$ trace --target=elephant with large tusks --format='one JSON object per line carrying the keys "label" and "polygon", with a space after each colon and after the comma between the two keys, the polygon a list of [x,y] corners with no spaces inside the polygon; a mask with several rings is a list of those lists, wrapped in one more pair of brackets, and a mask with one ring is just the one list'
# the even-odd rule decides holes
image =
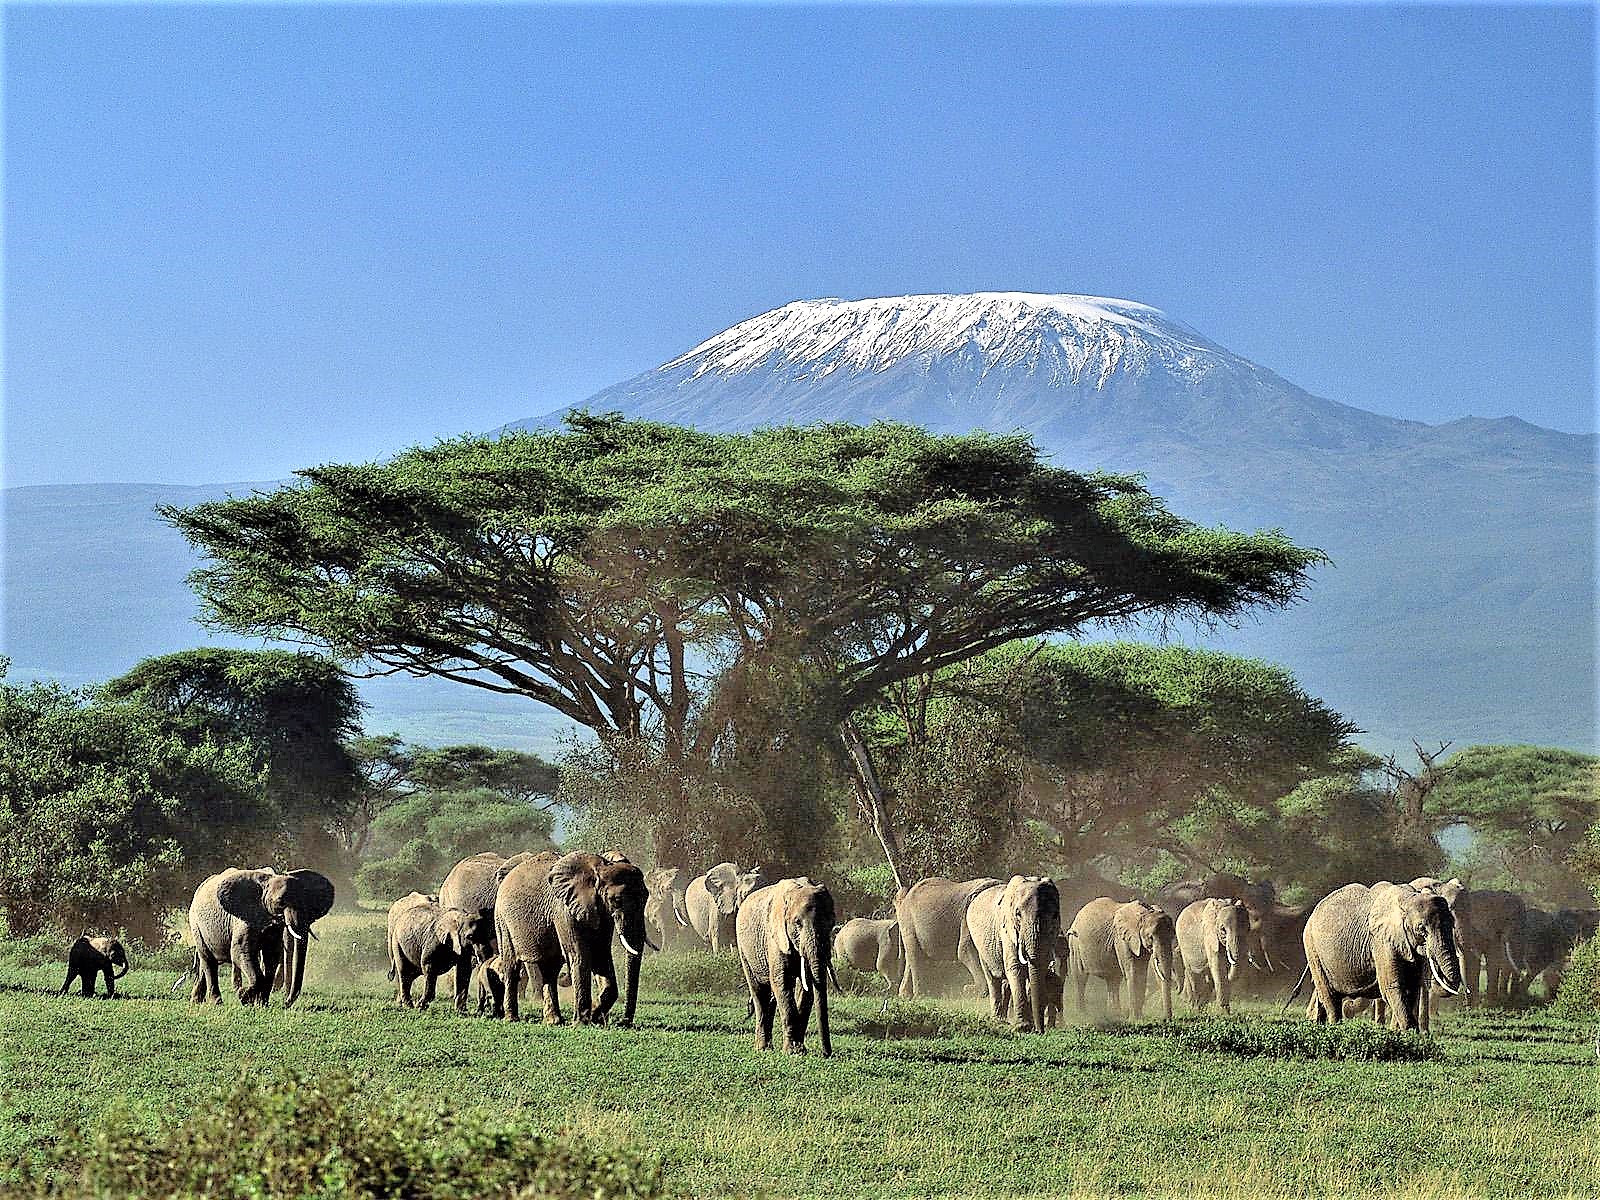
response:
{"label": "elephant with large tusks", "polygon": [[285,1007],[293,1004],[302,990],[308,940],[316,936],[312,925],[332,910],[335,886],[322,874],[307,869],[281,873],[270,867],[253,870],[229,869],[207,878],[196,890],[189,911],[189,928],[195,948],[196,980],[192,994],[193,1002],[221,1002],[217,974],[220,963],[231,962],[241,1004],[267,1004],[280,964],[285,970]]}
{"label": "elephant with large tusks", "polygon": [[967,907],[983,892],[1003,886],[997,878],[982,878],[958,882],[936,877],[924,879],[897,895],[895,907],[906,956],[906,969],[900,988],[900,998],[936,995],[940,990],[940,965],[960,963],[981,991],[987,994],[987,978],[966,924]]}
{"label": "elephant with large tusks", "polygon": [[[563,964],[571,971],[578,1023],[604,1024],[618,994],[612,947],[613,936],[619,937],[628,959],[622,1024],[631,1026],[636,1008],[640,961],[645,947],[658,948],[647,939],[644,914],[648,893],[642,871],[617,852],[601,855],[576,850],[552,861],[546,855],[535,856],[515,867],[501,883],[496,900],[495,917],[503,982],[506,1021],[519,1021],[519,983],[523,971],[531,971],[543,997],[545,1023],[562,1023],[557,987]],[[592,995],[593,978],[602,980],[598,999]]]}
{"label": "elephant with large tusks", "polygon": [[690,881],[685,888],[684,904],[689,925],[700,941],[717,953],[734,945],[736,915],[740,906],[749,895],[769,882],[760,866],[743,873],[732,862],[723,862]]}
{"label": "elephant with large tusks", "polygon": [[791,1054],[805,1054],[805,1035],[815,996],[822,1055],[831,1056],[828,1000],[835,907],[829,889],[805,877],[795,877],[755,890],[740,907],[736,922],[736,942],[758,1029],[757,1049],[770,1050],[775,1015],[782,1013],[784,1050]]}
{"label": "elephant with large tusks", "polygon": [[658,867],[646,872],[645,876],[650,895],[646,908],[646,921],[665,953],[691,942],[686,895],[686,891],[689,881],[685,870],[674,867]]}
{"label": "elephant with large tusks", "polygon": [[1510,998],[1516,978],[1522,974],[1525,965],[1518,958],[1516,948],[1524,919],[1525,901],[1515,893],[1503,890],[1461,889],[1450,901],[1458,929],[1457,938],[1462,947],[1469,993],[1475,991],[1481,970],[1483,979],[1482,990],[1478,993],[1486,1003],[1504,1002]]}
{"label": "elephant with large tusks", "polygon": [[115,981],[126,975],[131,966],[121,942],[115,938],[82,935],[69,948],[67,976],[57,995],[66,995],[75,980],[81,981],[82,996],[94,997],[97,977],[103,976],[105,983],[105,994],[109,999],[116,996]]}
{"label": "elephant with large tusks", "polygon": [[1105,983],[1111,1010],[1119,1013],[1122,983],[1128,984],[1130,1012],[1136,1020],[1142,1017],[1150,970],[1154,970],[1162,987],[1163,1017],[1172,1019],[1171,995],[1176,978],[1177,941],[1173,919],[1166,911],[1139,900],[1119,904],[1114,898],[1102,897],[1082,907],[1068,932],[1070,970],[1076,983],[1077,1005],[1081,1011],[1086,1007],[1086,993],[1089,976],[1098,977]]}
{"label": "elephant with large tusks", "polygon": [[1213,993],[1223,1013],[1231,1013],[1231,985],[1238,978],[1241,962],[1247,960],[1250,932],[1249,917],[1244,903],[1237,899],[1206,898],[1194,901],[1182,909],[1174,925],[1183,969],[1183,985],[1193,1007],[1200,1011]]}
{"label": "elephant with large tusks", "polygon": [[1345,1000],[1381,1000],[1391,1028],[1416,1030],[1423,1019],[1422,1010],[1428,980],[1449,996],[1459,994],[1465,985],[1453,914],[1445,897],[1430,889],[1384,881],[1368,887],[1355,882],[1336,890],[1315,906],[1303,932],[1308,974],[1315,990],[1308,1014],[1319,1023],[1343,1021]]}
{"label": "elephant with large tusks", "polygon": [[396,982],[396,1002],[406,1008],[414,1007],[410,989],[419,975],[424,981],[424,991],[420,1006],[425,1011],[434,1000],[438,979],[447,972],[455,971],[454,1001],[458,1012],[465,1013],[474,961],[486,958],[493,941],[492,920],[480,912],[442,906],[436,897],[413,892],[390,905],[387,926],[390,978]]}
{"label": "elephant with large tusks", "polygon": [[835,934],[834,947],[839,956],[853,968],[864,973],[877,973],[885,979],[890,996],[900,985],[905,965],[903,943],[897,922],[892,919],[858,918],[846,922]]}
{"label": "elephant with large tusks", "polygon": [[1004,886],[984,891],[968,905],[965,922],[989,990],[993,1016],[1004,1020],[1008,1007],[1013,1010],[1015,1025],[1022,1030],[1044,1030],[1047,993],[1044,978],[1056,957],[1056,945],[1060,932],[1060,898],[1055,884],[1047,878],[1017,875]]}

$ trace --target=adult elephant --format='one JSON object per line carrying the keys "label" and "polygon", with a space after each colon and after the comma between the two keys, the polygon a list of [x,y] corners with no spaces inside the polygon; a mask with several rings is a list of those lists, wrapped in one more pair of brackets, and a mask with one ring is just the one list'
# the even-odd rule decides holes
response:
{"label": "adult elephant", "polygon": [[1001,886],[1001,881],[991,877],[958,882],[936,877],[921,880],[896,898],[896,918],[900,929],[907,961],[899,995],[905,999],[936,994],[935,976],[939,964],[961,963],[977,986],[987,991],[986,977],[966,926],[967,906],[984,891]]}
{"label": "adult elephant", "polygon": [[[484,852],[461,860],[452,868],[440,888],[438,900],[443,908],[457,908],[486,915],[492,924],[494,907],[500,883],[516,866],[536,856],[533,852],[522,852],[509,858],[493,852]],[[559,856],[547,851],[552,860]]]}
{"label": "adult elephant", "polygon": [[[1516,947],[1521,934],[1526,905],[1521,896],[1509,891],[1493,889],[1463,889],[1453,898],[1452,907],[1459,930],[1459,940],[1464,950],[1470,1005],[1472,992],[1477,992],[1486,1003],[1503,1003],[1511,997],[1516,977],[1524,971]],[[1481,970],[1483,980],[1481,988],[1475,987]]]}
{"label": "adult elephant", "polygon": [[1311,906],[1293,906],[1274,904],[1262,917],[1259,932],[1260,956],[1257,974],[1245,976],[1241,982],[1255,985],[1264,992],[1277,990],[1294,983],[1301,975],[1305,966],[1303,938],[1304,928],[1311,911]]}
{"label": "adult elephant", "polygon": [[757,889],[767,885],[768,881],[760,866],[742,873],[734,863],[723,862],[691,880],[685,888],[685,910],[690,927],[701,941],[717,953],[733,945],[736,915],[742,902]]}
{"label": "adult elephant", "polygon": [[897,921],[890,919],[852,918],[837,931],[834,940],[834,948],[841,958],[857,971],[880,974],[885,979],[890,996],[900,985],[905,967],[904,948]]}
{"label": "adult elephant", "polygon": [[285,967],[285,1007],[293,1004],[302,990],[308,939],[315,936],[313,924],[332,910],[336,891],[329,878],[311,869],[280,873],[270,867],[253,870],[229,869],[207,878],[196,890],[189,911],[189,928],[195,951],[197,977],[192,994],[193,1002],[221,1002],[217,971],[223,962],[231,962],[241,1004],[267,1004],[279,966]]}
{"label": "adult elephant", "polygon": [[434,1000],[438,978],[449,972],[455,971],[454,1001],[458,1012],[465,1013],[474,962],[492,957],[493,921],[481,912],[443,906],[437,898],[414,892],[390,905],[387,924],[390,976],[396,983],[396,1001],[404,1008],[414,1007],[410,991],[417,977],[424,978],[424,991],[420,1006],[425,1011]]}
{"label": "adult elephant", "polygon": [[1174,925],[1184,975],[1183,984],[1192,1005],[1197,1011],[1203,1009],[1208,999],[1214,994],[1223,1013],[1231,1013],[1231,983],[1239,977],[1241,960],[1248,958],[1249,918],[1244,903],[1237,899],[1204,898],[1193,901],[1182,909]]}
{"label": "adult elephant", "polygon": [[[641,954],[648,942],[643,912],[649,895],[642,871],[619,854],[601,855],[576,850],[554,860],[538,855],[514,867],[500,884],[494,911],[505,997],[505,1020],[520,1020],[518,988],[523,971],[530,972],[542,995],[545,1023],[562,1023],[557,986],[563,964],[569,968],[574,989],[574,1004],[579,1023],[605,1024],[618,995],[612,948],[613,937],[619,935],[628,960],[622,1025],[631,1025],[635,1014]],[[591,993],[595,976],[602,980],[598,1000]]]}
{"label": "adult elephant", "polygon": [[1355,882],[1338,889],[1315,905],[1304,931],[1307,970],[1315,991],[1309,1014],[1320,1023],[1343,1021],[1346,1000],[1381,1000],[1392,1028],[1415,1031],[1423,1020],[1421,1007],[1428,979],[1448,995],[1460,994],[1464,984],[1454,918],[1446,898],[1432,889],[1384,881],[1370,887]]}
{"label": "adult elephant", "polygon": [[1141,1019],[1148,986],[1148,972],[1154,968],[1161,985],[1164,1018],[1172,1019],[1171,997],[1176,974],[1177,945],[1174,921],[1166,911],[1140,900],[1121,903],[1107,896],[1092,901],[1079,911],[1068,933],[1069,967],[1076,984],[1077,1005],[1081,1011],[1086,1007],[1086,993],[1089,976],[1098,977],[1105,983],[1112,1011],[1120,1012],[1121,986],[1128,984],[1129,1008],[1134,1019]]}
{"label": "adult elephant", "polygon": [[663,952],[668,952],[688,943],[690,926],[687,912],[686,895],[688,880],[686,870],[674,867],[659,867],[646,872],[645,877],[650,896],[646,906],[646,924],[654,932]]}
{"label": "adult elephant", "polygon": [[757,889],[740,907],[736,920],[736,944],[758,1027],[757,1050],[770,1050],[774,1017],[781,1012],[783,1023],[783,1049],[790,1054],[802,1054],[814,996],[822,1055],[831,1056],[828,997],[834,924],[834,903],[828,887],[799,876]]}
{"label": "adult elephant", "polygon": [[1565,909],[1553,912],[1529,905],[1525,909],[1518,945],[1524,970],[1513,985],[1514,995],[1528,997],[1532,984],[1543,976],[1547,998],[1553,998],[1558,989],[1564,965],[1574,946],[1582,939],[1594,936],[1596,924],[1600,924],[1600,910]]}
{"label": "adult elephant", "polygon": [[1044,1030],[1048,992],[1043,978],[1056,957],[1060,926],[1060,896],[1055,884],[1045,877],[1013,876],[1004,887],[984,891],[968,905],[965,923],[988,988],[993,1015],[1004,1020],[1010,1007],[1017,1027],[1022,1030]]}

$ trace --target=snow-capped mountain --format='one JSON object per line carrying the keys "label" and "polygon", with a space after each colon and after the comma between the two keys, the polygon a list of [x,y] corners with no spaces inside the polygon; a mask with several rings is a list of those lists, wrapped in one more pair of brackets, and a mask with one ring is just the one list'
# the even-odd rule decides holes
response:
{"label": "snow-capped mountain", "polygon": [[[1142,473],[1176,511],[1197,520],[1250,528],[1277,527],[1332,557],[1304,605],[1222,636],[1223,644],[1291,664],[1307,685],[1391,745],[1417,734],[1595,745],[1594,632],[1590,616],[1594,583],[1595,439],[1540,428],[1514,418],[1466,418],[1436,426],[1385,416],[1313,395],[1153,307],[1132,301],[1069,294],[988,293],[797,301],[738,323],[656,368],[595,394],[582,407],[721,431],[830,420],[900,420],[941,431],[1026,431],[1061,466]],[[513,423],[509,428],[554,426],[563,410]]]}
{"label": "snow-capped mountain", "polygon": [[[1306,687],[1362,726],[1377,749],[1404,749],[1412,736],[1469,742],[1526,741],[1598,750],[1594,681],[1595,439],[1543,429],[1518,420],[1466,417],[1437,427],[1380,415],[1314,396],[1153,308],[1129,301],[1067,295],[986,294],[800,301],[739,323],[657,368],[599,393],[583,407],[724,430],[794,422],[895,418],[944,431],[1025,429],[1063,467],[1140,472],[1178,514],[1241,528],[1277,527],[1332,556],[1302,605],[1202,639],[1290,665]],[[4,644],[16,675],[45,673],[83,682],[125,672],[138,657],[206,642],[184,576],[197,562],[181,536],[153,516],[155,502],[192,503],[229,489],[97,485],[6,490]],[[552,735],[527,705],[447,684],[370,683],[373,728],[402,730],[425,741],[481,739],[548,750]],[[1462,407],[1501,408],[1497,397],[1471,397]],[[516,424],[553,425],[560,412]]]}

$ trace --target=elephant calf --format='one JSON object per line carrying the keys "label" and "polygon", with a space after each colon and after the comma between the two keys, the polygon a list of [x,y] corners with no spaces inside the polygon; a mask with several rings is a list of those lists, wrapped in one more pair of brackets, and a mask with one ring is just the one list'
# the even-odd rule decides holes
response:
{"label": "elephant calf", "polygon": [[[82,996],[88,997],[95,996],[95,982],[98,975],[104,975],[106,997],[111,998],[116,996],[115,980],[123,977],[129,971],[129,963],[122,945],[116,938],[100,937],[91,938],[86,935],[79,937],[69,949],[67,977],[56,995],[66,995],[75,979],[81,981]],[[121,969],[113,972],[114,967]]]}
{"label": "elephant calf", "polygon": [[492,920],[483,913],[441,906],[437,898],[414,892],[392,904],[388,918],[388,943],[391,965],[390,976],[396,983],[396,1001],[401,1007],[412,1008],[411,988],[418,976],[424,977],[424,991],[420,1006],[425,1011],[434,1000],[438,978],[453,969],[456,975],[454,997],[457,1012],[465,1012],[474,958],[484,958],[492,952],[493,934]]}

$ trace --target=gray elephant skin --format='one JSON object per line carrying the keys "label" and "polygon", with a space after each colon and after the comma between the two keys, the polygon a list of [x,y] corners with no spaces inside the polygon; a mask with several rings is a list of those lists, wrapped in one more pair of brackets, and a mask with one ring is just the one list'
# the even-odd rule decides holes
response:
{"label": "gray elephant skin", "polygon": [[1069,968],[1076,984],[1078,1008],[1085,1009],[1088,979],[1095,976],[1105,982],[1111,1011],[1121,1012],[1121,988],[1127,984],[1130,1015],[1137,1019],[1142,1017],[1150,970],[1154,970],[1161,986],[1164,1018],[1170,1019],[1172,990],[1175,982],[1177,945],[1174,922],[1167,912],[1140,900],[1122,903],[1104,896],[1081,908],[1068,932]]}
{"label": "gray elephant skin", "polygon": [[[479,951],[480,963],[499,952],[494,932],[494,906],[500,884],[515,867],[543,853],[551,862],[560,857],[556,851],[524,852],[508,857],[493,852],[483,852],[462,860],[453,867],[441,886],[438,899],[442,906],[481,913],[486,916],[490,930],[489,947]],[[493,998],[492,1011],[494,1017],[503,1016],[503,992],[492,987],[488,994]]]}
{"label": "gray elephant skin", "polygon": [[1428,979],[1448,995],[1459,995],[1464,985],[1461,957],[1455,934],[1455,921],[1447,899],[1431,889],[1384,881],[1370,887],[1355,882],[1338,889],[1315,905],[1304,932],[1307,970],[1315,992],[1307,1014],[1320,1023],[1343,1021],[1347,999],[1382,1001],[1388,1025],[1399,1030],[1416,1030],[1423,1020],[1423,1004]]}
{"label": "gray elephant skin", "polygon": [[1045,1006],[1053,989],[1046,986],[1044,978],[1056,957],[1060,928],[1060,896],[1055,884],[1045,877],[1015,875],[1002,887],[984,890],[970,903],[964,920],[988,988],[993,1014],[997,1019],[1005,1019],[1009,1007],[1020,1030],[1043,1030],[1046,1026]]}
{"label": "gray elephant skin", "polygon": [[[1472,1004],[1474,994],[1488,1004],[1508,1002],[1514,990],[1516,979],[1523,971],[1523,965],[1516,957],[1516,944],[1519,939],[1526,905],[1521,897],[1511,891],[1488,889],[1463,889],[1450,900],[1458,928],[1469,988],[1468,1004]],[[1483,982],[1479,987],[1480,972]]]}
{"label": "gray elephant skin", "polygon": [[97,977],[104,976],[105,994],[109,999],[116,996],[115,981],[126,975],[130,967],[124,948],[119,940],[109,937],[90,937],[83,934],[69,947],[66,979],[56,995],[66,995],[75,980],[81,982],[81,994],[86,997],[94,997]]}
{"label": "gray elephant skin", "polygon": [[[520,1020],[518,988],[523,971],[530,972],[543,997],[544,1019],[547,1024],[562,1024],[557,987],[563,964],[571,971],[577,1020],[581,1024],[604,1024],[619,995],[611,943],[619,936],[626,952],[627,966],[622,1025],[632,1025],[636,1007],[640,962],[647,940],[644,911],[649,896],[642,871],[621,855],[575,851],[556,858],[539,854],[515,867],[501,883],[496,901],[495,918],[505,997],[505,1020]],[[593,979],[602,981],[598,999],[593,994]]]}
{"label": "gray elephant skin", "polygon": [[453,971],[455,975],[453,994],[456,1010],[465,1014],[474,962],[492,956],[493,930],[492,919],[479,911],[443,906],[437,898],[414,892],[390,905],[387,924],[390,976],[396,983],[396,1002],[403,1008],[416,1007],[410,992],[417,978],[424,978],[424,989],[420,1007],[425,1011],[433,1002],[439,977]]}
{"label": "gray elephant skin", "polygon": [[693,944],[687,910],[686,891],[689,881],[686,870],[674,867],[658,867],[646,872],[645,877],[650,896],[646,908],[646,922],[665,953]]}
{"label": "gray elephant skin", "polygon": [[315,936],[313,925],[333,909],[334,885],[321,873],[302,869],[281,874],[271,867],[253,870],[229,869],[207,878],[196,890],[189,911],[189,927],[195,950],[196,981],[192,995],[193,1002],[221,1002],[217,971],[224,961],[232,965],[241,1004],[267,1004],[280,964],[285,972],[284,1006],[292,1005],[302,990],[308,939]]}
{"label": "gray elephant skin", "polygon": [[904,945],[906,969],[899,993],[902,998],[926,997],[939,994],[950,973],[939,969],[944,964],[958,963],[965,968],[972,982],[987,993],[987,979],[966,925],[967,907],[981,894],[1002,884],[995,877],[956,881],[935,877],[923,879],[896,897],[896,915]]}
{"label": "gray elephant skin", "polygon": [[1231,1013],[1231,984],[1238,978],[1242,961],[1246,960],[1250,929],[1249,915],[1243,902],[1237,899],[1203,898],[1186,905],[1179,914],[1175,926],[1183,972],[1183,988],[1195,1010],[1201,1010],[1214,994],[1223,1013]]}
{"label": "gray elephant skin", "polygon": [[734,942],[736,915],[742,902],[757,889],[767,885],[768,881],[760,867],[741,873],[735,864],[725,861],[690,881],[685,890],[685,908],[690,927],[701,942],[716,952],[732,947]]}
{"label": "gray elephant skin", "polygon": [[814,998],[822,1056],[832,1055],[828,1002],[834,922],[834,903],[828,887],[798,876],[758,889],[740,907],[736,921],[736,944],[758,1027],[757,1050],[770,1050],[774,1018],[781,1013],[784,1051],[794,1054],[805,1054],[805,1038]]}
{"label": "gray elephant skin", "polygon": [[894,919],[852,918],[835,933],[834,950],[853,969],[866,973],[875,973],[883,977],[891,994],[900,986],[905,967],[904,947],[898,924]]}

